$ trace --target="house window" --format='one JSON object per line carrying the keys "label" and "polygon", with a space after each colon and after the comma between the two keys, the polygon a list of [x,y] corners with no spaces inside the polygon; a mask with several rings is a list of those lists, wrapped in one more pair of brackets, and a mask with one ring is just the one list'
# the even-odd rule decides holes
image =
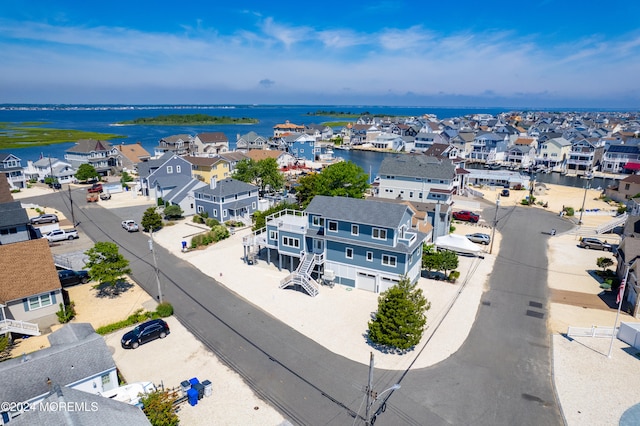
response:
{"label": "house window", "polygon": [[366,260],[370,262],[373,262],[373,252],[369,251],[367,251],[366,254]]}
{"label": "house window", "polygon": [[218,212],[217,210],[213,210],[213,215],[214,217],[218,217]]}
{"label": "house window", "polygon": [[172,174],[173,172],[173,167],[171,166],[167,166],[167,170],[166,168],[168,174]]}
{"label": "house window", "polygon": [[203,206],[198,205],[197,208],[198,213],[202,213],[204,210]]}
{"label": "house window", "polygon": [[338,223],[335,221],[328,221],[328,227],[329,231],[336,232],[338,231]]}
{"label": "house window", "polygon": [[372,237],[375,239],[385,240],[387,239],[386,235],[386,231],[385,229],[377,228],[373,228],[372,233]]}
{"label": "house window", "polygon": [[39,296],[28,298],[28,305],[29,311],[34,310],[48,306],[52,305],[52,299],[50,294],[44,294]]}
{"label": "house window", "polygon": [[111,378],[109,374],[105,374],[101,376],[102,383],[103,387],[111,382]]}
{"label": "house window", "polygon": [[627,183],[625,185],[625,190],[629,190],[630,189],[630,185],[631,184]]}
{"label": "house window", "polygon": [[413,192],[409,192],[409,197],[412,198],[413,198]]}
{"label": "house window", "polygon": [[223,218],[226,218],[228,213],[228,210],[224,209],[222,213],[223,213]]}
{"label": "house window", "polygon": [[324,226],[324,218],[317,216],[313,216],[312,221],[313,225],[316,226]]}
{"label": "house window", "polygon": [[348,247],[345,250],[345,255],[346,259],[353,259],[353,249]]}
{"label": "house window", "polygon": [[352,225],[351,228],[351,235],[355,236],[359,235],[359,226],[357,225]]}
{"label": "house window", "polygon": [[284,246],[290,247],[299,248],[300,240],[296,238],[286,237],[287,236],[283,237],[282,244]]}
{"label": "house window", "polygon": [[176,173],[181,173],[181,167],[182,166],[178,165],[176,167]]}
{"label": "house window", "polygon": [[382,258],[382,263],[383,265],[395,267],[396,265],[396,258],[395,256],[383,255]]}
{"label": "house window", "polygon": [[271,230],[270,232],[269,230],[269,239],[274,241],[277,240],[278,236],[278,232],[276,231]]}
{"label": "house window", "polygon": [[256,202],[252,202],[252,209],[254,209],[255,211],[256,207]]}

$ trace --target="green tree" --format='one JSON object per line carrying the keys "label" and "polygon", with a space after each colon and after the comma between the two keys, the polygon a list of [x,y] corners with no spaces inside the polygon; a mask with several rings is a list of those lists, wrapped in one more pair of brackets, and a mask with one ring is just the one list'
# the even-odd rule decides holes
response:
{"label": "green tree", "polygon": [[154,426],[177,426],[179,423],[179,418],[175,412],[172,399],[171,398],[168,391],[159,389],[141,397],[141,401],[143,405],[143,410],[149,421]]}
{"label": "green tree", "polygon": [[599,257],[596,262],[598,267],[602,268],[603,272],[614,264],[613,260],[607,257]]}
{"label": "green tree", "polygon": [[112,287],[116,287],[118,282],[122,280],[126,274],[132,273],[129,267],[129,261],[120,254],[118,248],[117,244],[110,242],[97,242],[94,247],[84,252],[89,258],[85,265],[91,278],[99,283],[93,287],[99,287],[103,284],[108,284]]}
{"label": "green tree", "polygon": [[315,195],[340,196],[344,196],[352,198],[364,198],[364,193],[369,188],[368,181],[369,177],[363,169],[351,161],[334,163],[324,169],[320,173],[312,174],[302,177],[299,181],[299,185],[296,190],[300,204],[304,207],[308,204]]}
{"label": "green tree", "polygon": [[121,175],[120,181],[123,185],[124,186],[127,182],[131,182],[135,179],[128,173],[129,172],[123,171]]}
{"label": "green tree", "polygon": [[298,205],[284,202],[276,205],[264,211],[255,211],[253,214],[253,218],[254,224],[251,230],[255,231],[264,228],[266,225],[266,218],[271,215],[279,211],[288,209],[293,210],[298,210],[300,209]]}
{"label": "green tree", "polygon": [[166,207],[165,206],[164,212],[165,218],[170,219],[183,217],[182,216],[184,212],[179,205],[170,205]]}
{"label": "green tree", "polygon": [[403,277],[400,282],[381,294],[378,299],[378,309],[374,317],[368,324],[368,337],[374,343],[404,351],[413,347],[419,343],[422,337],[426,321],[426,311],[430,308],[430,304],[424,296],[422,290],[416,287],[416,283],[411,284],[407,277]]}
{"label": "green tree", "polygon": [[442,263],[442,257],[441,252],[437,251],[433,245],[425,245],[423,249],[422,262],[422,268],[427,270],[430,276],[433,270],[439,271]]}
{"label": "green tree", "polygon": [[76,172],[75,176],[77,180],[83,182],[87,181],[91,179],[98,179],[99,175],[95,168],[91,165],[86,163],[80,165],[77,172]]}
{"label": "green tree", "polygon": [[162,228],[162,217],[157,211],[155,207],[148,207],[145,211],[141,220],[141,226],[144,231],[157,230]]}
{"label": "green tree", "polygon": [[451,270],[455,270],[459,264],[458,254],[453,251],[449,250],[443,250],[441,253],[441,261],[440,265],[439,270],[444,270],[445,276],[449,275],[446,273]]}
{"label": "green tree", "polygon": [[257,165],[255,161],[251,159],[246,159],[238,162],[236,165],[232,176],[236,179],[248,183],[254,184],[258,177],[258,169]]}
{"label": "green tree", "polygon": [[268,187],[271,191],[278,192],[284,185],[285,178],[280,171],[276,159],[272,158],[268,158],[263,160],[258,161],[257,164],[258,175],[256,184],[259,186],[263,194]]}

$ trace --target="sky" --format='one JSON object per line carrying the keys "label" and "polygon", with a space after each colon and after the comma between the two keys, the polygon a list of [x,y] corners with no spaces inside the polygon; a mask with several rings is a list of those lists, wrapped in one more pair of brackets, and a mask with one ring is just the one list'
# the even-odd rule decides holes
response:
{"label": "sky", "polygon": [[192,105],[253,104],[332,105],[536,107],[640,109],[640,1],[612,0],[605,2],[565,0],[489,1],[338,1],[307,2],[219,1],[114,0],[98,2],[82,0],[1,0],[0,5],[0,103],[109,104],[187,104]]}

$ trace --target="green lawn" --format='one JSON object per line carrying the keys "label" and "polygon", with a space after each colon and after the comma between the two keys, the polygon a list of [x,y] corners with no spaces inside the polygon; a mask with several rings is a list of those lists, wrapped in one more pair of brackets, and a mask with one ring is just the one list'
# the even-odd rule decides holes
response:
{"label": "green lawn", "polygon": [[21,148],[37,146],[43,146],[62,143],[76,142],[81,139],[86,139],[107,140],[127,137],[122,135],[109,134],[69,129],[58,129],[39,127],[47,123],[30,122],[28,123],[0,123],[0,149],[6,149]]}

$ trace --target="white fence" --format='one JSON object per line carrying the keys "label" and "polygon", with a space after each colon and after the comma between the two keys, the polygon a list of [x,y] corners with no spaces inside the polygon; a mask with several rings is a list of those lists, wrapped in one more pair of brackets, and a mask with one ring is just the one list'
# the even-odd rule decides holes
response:
{"label": "white fence", "polygon": [[608,337],[610,338],[614,332],[618,330],[618,328],[608,327],[603,327],[593,326],[589,328],[583,327],[569,327],[567,334],[570,337]]}

